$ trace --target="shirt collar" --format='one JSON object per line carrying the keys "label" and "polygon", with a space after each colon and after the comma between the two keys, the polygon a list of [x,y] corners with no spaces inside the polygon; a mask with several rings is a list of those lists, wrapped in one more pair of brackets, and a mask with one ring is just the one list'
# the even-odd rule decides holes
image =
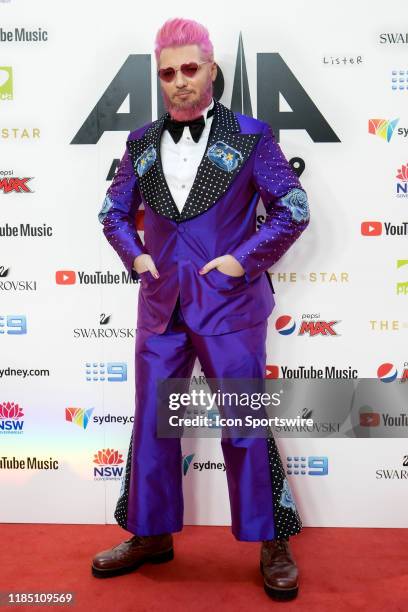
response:
{"label": "shirt collar", "polygon": [[[207,115],[208,111],[212,109],[214,106],[214,100],[212,97],[211,103],[203,110],[202,115],[204,116],[206,124],[207,124],[208,119],[207,120]],[[210,119],[213,117],[208,118]]]}

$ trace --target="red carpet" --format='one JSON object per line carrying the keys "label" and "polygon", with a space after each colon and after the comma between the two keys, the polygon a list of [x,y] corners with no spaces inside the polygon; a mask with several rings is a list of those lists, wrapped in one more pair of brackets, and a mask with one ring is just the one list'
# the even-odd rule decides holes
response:
{"label": "red carpet", "polygon": [[[275,602],[266,596],[259,570],[259,543],[237,542],[227,527],[186,527],[175,536],[175,559],[165,564],[143,566],[131,574],[102,580],[92,577],[90,569],[91,559],[95,553],[130,537],[127,532],[116,526],[21,524],[2,524],[0,528],[1,543],[0,564],[0,591],[19,591],[38,592],[75,591],[75,606],[46,606],[43,610],[71,610],[78,612],[201,611],[233,610],[237,612],[272,610],[319,612],[367,611],[408,612],[408,529],[386,529],[304,528],[301,534],[291,538],[292,549],[301,573],[299,597],[291,602]],[[16,606],[14,610],[33,610],[41,607]]]}

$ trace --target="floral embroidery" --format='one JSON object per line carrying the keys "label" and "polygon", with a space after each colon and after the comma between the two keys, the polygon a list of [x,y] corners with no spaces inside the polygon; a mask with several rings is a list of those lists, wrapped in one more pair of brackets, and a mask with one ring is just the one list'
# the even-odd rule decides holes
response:
{"label": "floral embroidery", "polygon": [[290,210],[292,215],[292,219],[297,222],[306,222],[309,218],[309,211],[307,195],[302,189],[295,188],[291,190],[287,194],[278,200],[277,205],[284,206]]}
{"label": "floral embroidery", "polygon": [[280,500],[280,504],[285,507],[290,508],[295,512],[296,508],[294,500],[292,496],[292,494],[287,478],[285,478],[284,481]]}
{"label": "floral embroidery", "polygon": [[102,224],[104,220],[108,213],[108,212],[113,205],[114,204],[112,200],[111,200],[109,196],[106,196],[103,202],[102,208],[98,214],[98,219]]}

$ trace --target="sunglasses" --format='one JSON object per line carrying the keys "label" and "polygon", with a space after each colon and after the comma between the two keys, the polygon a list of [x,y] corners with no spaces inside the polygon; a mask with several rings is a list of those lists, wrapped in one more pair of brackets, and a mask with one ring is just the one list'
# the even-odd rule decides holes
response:
{"label": "sunglasses", "polygon": [[176,73],[180,70],[182,74],[188,78],[193,78],[196,74],[200,66],[210,62],[206,61],[201,63],[193,62],[185,63],[181,65],[178,69],[171,67],[162,68],[158,70],[158,75],[161,80],[166,82],[170,82],[174,80]]}

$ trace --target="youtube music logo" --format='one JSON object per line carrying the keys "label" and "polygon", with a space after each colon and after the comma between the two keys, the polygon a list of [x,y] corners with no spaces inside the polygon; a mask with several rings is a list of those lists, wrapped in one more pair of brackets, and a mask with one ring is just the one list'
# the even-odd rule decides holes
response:
{"label": "youtube music logo", "polygon": [[364,236],[378,236],[382,234],[382,222],[376,221],[365,221],[361,223],[361,234]]}
{"label": "youtube music logo", "polygon": [[364,236],[379,236],[384,234],[386,236],[408,236],[408,221],[405,221],[399,224],[393,224],[387,221],[382,222],[380,221],[363,221],[361,224],[361,234]]}
{"label": "youtube music logo", "polygon": [[380,423],[380,414],[376,412],[366,411],[368,412],[360,412],[360,426],[367,427],[375,427],[379,425]]}
{"label": "youtube music logo", "polygon": [[56,283],[62,285],[71,285],[76,283],[76,275],[75,271],[69,270],[58,270],[60,271],[56,271]]}
{"label": "youtube music logo", "polygon": [[138,282],[131,275],[127,270],[124,270],[120,273],[113,273],[109,271],[105,271],[97,270],[89,273],[81,270],[59,270],[54,273],[57,285],[72,285],[76,284],[81,285],[93,285],[134,284]]}

